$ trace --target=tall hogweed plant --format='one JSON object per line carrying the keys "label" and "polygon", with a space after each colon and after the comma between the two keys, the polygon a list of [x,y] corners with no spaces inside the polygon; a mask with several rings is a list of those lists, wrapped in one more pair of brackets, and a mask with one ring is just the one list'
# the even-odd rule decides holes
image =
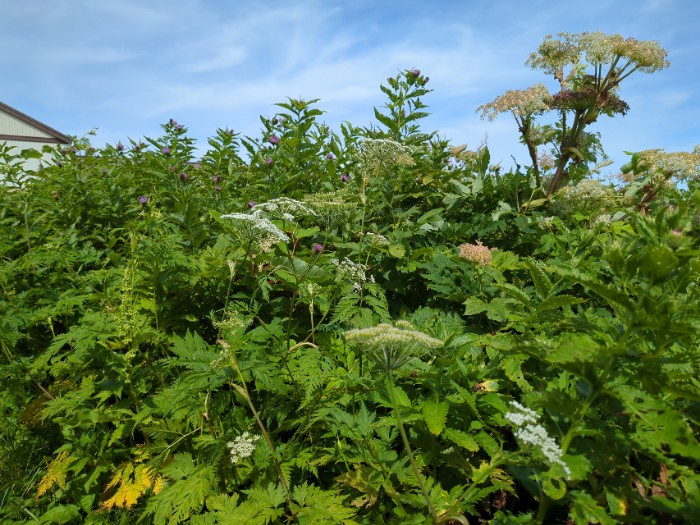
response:
{"label": "tall hogweed plant", "polygon": [[[671,155],[657,150],[635,153],[616,186],[587,177],[596,150],[583,130],[601,113],[613,114],[626,108],[614,89],[629,73],[665,68],[665,54],[658,45],[594,33],[548,37],[528,63],[558,77],[562,92],[548,96],[539,88],[505,96],[482,108],[486,117],[513,110],[534,166],[505,172],[491,164],[486,145],[473,151],[421,130],[420,120],[427,115],[428,77],[416,69],[403,71],[380,86],[388,99],[367,128],[344,124],[337,134],[320,121],[316,101],[288,99],[274,116],[261,118],[261,136],[251,137],[220,128],[199,160],[185,126],[170,119],[160,137],[94,148],[86,137],[55,153],[51,164],[27,173],[22,162],[37,153],[0,147],[0,288],[0,397],[4,423],[0,429],[0,523],[323,524],[691,523],[698,518],[698,344],[700,340],[699,249],[700,195],[697,152]],[[533,118],[550,109],[560,113],[560,126],[538,128]],[[546,142],[554,143],[556,158],[547,172],[537,151]]]}

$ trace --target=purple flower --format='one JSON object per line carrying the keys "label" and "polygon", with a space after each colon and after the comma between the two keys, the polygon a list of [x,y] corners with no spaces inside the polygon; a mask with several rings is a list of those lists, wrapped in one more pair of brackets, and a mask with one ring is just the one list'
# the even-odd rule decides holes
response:
{"label": "purple flower", "polygon": [[184,125],[180,124],[178,124],[175,126],[177,131],[182,131],[184,129]]}
{"label": "purple flower", "polygon": [[252,200],[251,199],[248,203],[248,207],[251,208],[252,208],[256,206],[256,202]]}
{"label": "purple flower", "polygon": [[170,153],[170,148],[166,146],[161,149],[161,150],[164,155],[169,155]]}
{"label": "purple flower", "polygon": [[148,202],[148,197],[144,195],[143,195],[139,197],[139,203],[143,206],[145,206]]}
{"label": "purple flower", "polygon": [[177,123],[174,119],[170,118],[169,120],[169,124],[170,126],[174,126],[178,124]]}
{"label": "purple flower", "polygon": [[78,151],[76,147],[72,147],[71,150],[71,152],[75,154]]}
{"label": "purple flower", "polygon": [[186,181],[187,177],[187,174],[183,172],[184,173],[180,173],[179,176],[180,180],[185,181]]}
{"label": "purple flower", "polygon": [[313,248],[314,253],[318,255],[319,254],[323,251],[323,245],[319,243],[318,243],[314,245]]}
{"label": "purple flower", "polygon": [[326,156],[327,160],[329,160],[330,161],[335,159],[335,157],[333,153],[328,153]]}
{"label": "purple flower", "polygon": [[674,229],[672,232],[673,235],[677,236],[681,236],[682,234],[682,230],[678,229]]}
{"label": "purple flower", "polygon": [[215,183],[219,183],[221,179],[221,175],[215,175],[212,179],[213,182]]}
{"label": "purple flower", "polygon": [[215,190],[218,194],[221,191],[221,187],[217,185],[216,187],[215,185]]}
{"label": "purple flower", "polygon": [[350,179],[349,175],[346,173],[344,173],[341,177],[342,182],[348,182]]}
{"label": "purple flower", "polygon": [[675,212],[677,210],[677,206],[672,204],[668,206],[668,210],[671,212]]}
{"label": "purple flower", "polygon": [[116,150],[120,152],[124,150],[124,145],[120,142],[119,141],[116,147]]}
{"label": "purple flower", "polygon": [[275,145],[279,142],[279,137],[273,134],[267,137],[267,140],[270,144]]}
{"label": "purple flower", "polygon": [[416,68],[414,68],[409,71],[409,72],[412,76],[417,77],[421,74],[420,70]]}
{"label": "purple flower", "polygon": [[273,163],[273,159],[268,157],[264,161],[265,164],[269,166],[270,165]]}
{"label": "purple flower", "polygon": [[422,79],[422,85],[424,85],[428,83],[429,79],[429,76],[428,78],[427,76]]}

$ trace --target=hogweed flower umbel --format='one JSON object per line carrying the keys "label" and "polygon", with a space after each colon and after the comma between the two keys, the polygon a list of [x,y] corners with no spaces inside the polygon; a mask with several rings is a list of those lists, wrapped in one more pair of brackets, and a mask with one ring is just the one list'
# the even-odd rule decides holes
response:
{"label": "hogweed flower umbel", "polygon": [[228,219],[233,221],[234,234],[242,241],[251,244],[255,243],[263,252],[269,251],[273,245],[279,242],[287,242],[288,238],[286,234],[276,226],[268,219],[260,216],[259,210],[256,210],[251,213],[232,213],[219,216],[222,219]]}
{"label": "hogweed flower umbel", "polygon": [[419,357],[430,351],[443,347],[443,342],[415,329],[411,323],[400,319],[393,324],[383,323],[370,328],[349,330],[343,334],[348,344],[359,347],[366,355],[372,359],[389,374],[402,366],[415,357]]}
{"label": "hogweed flower umbel", "polygon": [[549,101],[552,97],[544,84],[538,83],[524,90],[509,90],[489,103],[481,106],[477,110],[483,119],[494,121],[498,114],[506,112],[511,112],[520,123],[520,119],[527,119],[532,115],[540,113],[549,109]]}
{"label": "hogweed flower umbel", "polygon": [[543,426],[539,424],[540,416],[534,411],[526,407],[515,401],[511,401],[511,405],[515,411],[505,413],[504,418],[516,428],[514,434],[516,438],[520,443],[538,450],[545,458],[550,465],[560,465],[568,478],[571,474],[570,468],[562,459],[563,453],[560,447]]}
{"label": "hogweed flower umbel", "polygon": [[459,256],[482,266],[489,266],[492,262],[492,249],[484,245],[479,240],[476,244],[465,243],[459,246]]}
{"label": "hogweed flower umbel", "polygon": [[230,456],[230,460],[232,464],[236,464],[243,459],[252,456],[255,449],[255,442],[259,441],[260,435],[250,435],[248,431],[245,431],[244,433],[236,437],[235,440],[227,443],[227,447],[229,448]]}
{"label": "hogweed flower umbel", "polygon": [[260,204],[256,204],[256,211],[263,211],[274,218],[294,221],[297,215],[315,216],[316,212],[304,203],[300,201],[286,197],[279,197]]}

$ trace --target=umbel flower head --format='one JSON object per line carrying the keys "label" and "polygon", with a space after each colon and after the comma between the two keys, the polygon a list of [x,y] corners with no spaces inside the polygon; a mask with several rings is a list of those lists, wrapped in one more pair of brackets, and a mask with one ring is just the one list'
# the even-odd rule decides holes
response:
{"label": "umbel flower head", "polygon": [[519,123],[521,119],[527,119],[532,115],[541,113],[549,109],[549,103],[552,97],[544,84],[539,83],[523,90],[508,90],[504,94],[497,97],[490,103],[480,106],[476,110],[481,114],[481,118],[493,121],[499,113],[511,112]]}
{"label": "umbel flower head", "polygon": [[419,357],[431,351],[443,347],[442,341],[417,330],[408,321],[398,320],[395,324],[383,323],[370,328],[349,330],[344,335],[346,342],[351,345],[359,348],[389,374],[402,366],[415,357]]}
{"label": "umbel flower head", "polygon": [[649,174],[654,182],[659,178],[665,179],[686,180],[696,180],[700,178],[700,145],[697,145],[693,152],[666,152],[661,149],[653,149],[643,151],[637,154],[638,156],[637,166]]}
{"label": "umbel flower head", "polygon": [[411,166],[416,163],[411,156],[411,150],[407,147],[395,141],[384,139],[364,139],[361,143],[360,148],[355,157],[364,172],[365,176],[381,174],[382,169],[391,166]]}
{"label": "umbel flower head", "polygon": [[491,265],[492,259],[492,249],[484,245],[479,241],[475,244],[466,243],[459,246],[459,256],[482,266],[487,266]]}
{"label": "umbel flower head", "polygon": [[279,197],[260,204],[256,204],[256,211],[263,211],[274,219],[283,219],[289,221],[295,221],[296,215],[315,216],[316,212],[304,203],[297,200],[286,197]]}
{"label": "umbel flower head", "polygon": [[233,234],[241,241],[246,244],[255,244],[264,252],[269,251],[271,247],[279,242],[287,242],[288,238],[286,234],[276,226],[268,219],[260,216],[260,210],[256,210],[251,213],[232,213],[219,216],[222,219],[227,219],[232,221],[233,229]]}
{"label": "umbel flower head", "polygon": [[235,440],[227,443],[231,457],[230,460],[232,464],[236,464],[242,459],[252,456],[255,449],[255,442],[259,440],[260,436],[258,435],[249,435],[249,432],[245,431],[244,433],[236,437]]}

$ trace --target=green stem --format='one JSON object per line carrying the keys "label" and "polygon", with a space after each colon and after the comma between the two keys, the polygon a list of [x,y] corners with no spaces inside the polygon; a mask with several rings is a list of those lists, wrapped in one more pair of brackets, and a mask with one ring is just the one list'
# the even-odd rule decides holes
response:
{"label": "green stem", "polygon": [[269,434],[257,410],[252,402],[246,383],[243,377],[235,357],[232,357],[232,363],[238,374],[241,385],[232,383],[233,388],[245,399],[272,453],[272,458],[275,464],[278,473],[278,477],[284,489],[287,502],[291,512],[293,504],[291,499],[291,495],[287,481],[278,458],[276,450]]}
{"label": "green stem", "polygon": [[392,374],[388,373],[388,384],[392,406],[393,406],[400,434],[412,468],[419,486],[424,496],[434,525],[440,524],[440,519],[437,513],[420,471],[417,464],[410,445],[403,421],[400,414],[400,409],[394,395],[394,386]]}

